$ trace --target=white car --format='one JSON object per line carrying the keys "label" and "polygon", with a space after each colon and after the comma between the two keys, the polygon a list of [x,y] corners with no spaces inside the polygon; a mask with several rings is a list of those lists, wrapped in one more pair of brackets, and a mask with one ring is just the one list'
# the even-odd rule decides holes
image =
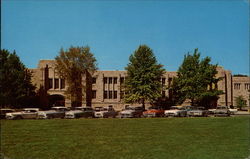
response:
{"label": "white car", "polygon": [[117,112],[111,107],[103,107],[105,108],[101,107],[97,107],[95,108],[95,112],[94,116],[97,118],[106,118],[111,117],[115,118],[117,114]]}
{"label": "white car", "polygon": [[65,107],[52,107],[51,110],[45,111],[39,111],[38,114],[38,119],[44,119],[59,118],[64,118],[65,114],[65,112],[69,110],[69,108]]}
{"label": "white car", "polygon": [[18,112],[6,113],[6,119],[36,119],[38,116],[39,108],[24,108],[22,111]]}
{"label": "white car", "polygon": [[94,112],[93,108],[89,107],[76,107],[74,110],[68,111],[65,113],[65,118],[70,119],[83,117],[87,118],[90,117],[94,117]]}
{"label": "white car", "polygon": [[187,111],[184,107],[178,106],[173,106],[169,109],[171,110],[165,110],[164,114],[165,114],[166,117],[185,117],[187,115]]}
{"label": "white car", "polygon": [[239,111],[238,110],[237,108],[234,108],[234,106],[228,106],[228,108],[230,112],[230,114],[234,115],[235,114]]}

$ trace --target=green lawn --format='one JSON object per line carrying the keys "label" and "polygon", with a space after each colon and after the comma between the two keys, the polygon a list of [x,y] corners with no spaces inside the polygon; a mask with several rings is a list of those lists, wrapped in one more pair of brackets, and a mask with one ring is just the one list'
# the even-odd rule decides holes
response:
{"label": "green lawn", "polygon": [[244,159],[250,156],[249,149],[249,117],[239,117],[219,118],[209,117],[207,118],[166,118],[144,119],[81,119],[67,120],[63,119],[45,120],[1,120],[1,150],[4,155],[11,159]]}

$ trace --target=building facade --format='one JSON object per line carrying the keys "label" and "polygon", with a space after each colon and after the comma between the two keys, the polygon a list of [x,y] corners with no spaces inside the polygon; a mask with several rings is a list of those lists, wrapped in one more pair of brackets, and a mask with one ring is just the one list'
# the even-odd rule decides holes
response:
{"label": "building facade", "polygon": [[[117,110],[121,110],[127,105],[132,105],[124,103],[123,99],[124,93],[122,87],[122,85],[126,79],[126,71],[96,71],[91,77],[91,83],[89,87],[87,87],[88,91],[84,96],[82,102],[84,106],[91,104],[92,107],[105,106],[113,106]],[[71,104],[71,101],[69,97],[65,96],[65,92],[67,87],[66,81],[58,76],[55,69],[55,60],[40,60],[37,68],[33,69],[30,69],[33,74],[32,82],[39,88],[43,87],[51,97],[51,105],[64,105],[70,108]],[[231,71],[223,69],[222,67],[218,67],[217,70],[218,72],[216,76],[218,78],[223,78],[218,83],[218,89],[224,92],[217,101],[217,105],[236,105],[235,101],[235,97],[241,95],[247,100],[247,104],[249,107],[250,77],[232,77]],[[161,79],[162,85],[167,86],[171,84],[173,77],[177,76],[177,72],[166,72]],[[168,90],[162,90],[162,95],[168,97],[170,94]],[[86,81],[87,77],[83,77],[83,81]],[[146,107],[150,106],[150,104],[146,102]],[[85,84],[88,85],[87,81]],[[132,104],[135,105],[140,105],[138,104]]]}

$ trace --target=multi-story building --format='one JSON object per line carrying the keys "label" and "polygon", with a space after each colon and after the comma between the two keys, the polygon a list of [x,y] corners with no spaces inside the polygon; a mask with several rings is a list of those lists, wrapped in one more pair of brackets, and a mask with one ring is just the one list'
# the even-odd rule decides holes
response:
{"label": "multi-story building", "polygon": [[[96,71],[91,77],[91,82],[90,86],[86,87],[87,89],[86,93],[82,101],[83,105],[90,105],[94,107],[101,106],[108,106],[112,105],[117,110],[123,109],[127,104],[123,102],[124,91],[123,93],[122,85],[126,79],[126,71]],[[33,74],[32,82],[38,87],[43,87],[47,92],[50,96],[50,104],[55,105],[60,105],[71,106],[71,102],[70,98],[65,95],[67,84],[65,80],[60,78],[57,74],[55,68],[55,60],[39,60],[38,68],[34,69],[30,69]],[[235,101],[235,97],[241,95],[247,100],[247,104],[249,107],[250,77],[232,77],[231,71],[223,69],[222,67],[217,67],[218,74],[215,76],[223,78],[217,84],[218,89],[224,92],[220,97],[217,102],[218,105],[236,105]],[[172,80],[177,74],[177,72],[166,72],[161,79],[162,85],[166,86],[170,85]],[[162,96],[168,96],[170,95],[168,90],[162,90]],[[149,103],[146,103],[146,107],[150,105]],[[88,86],[89,83],[90,82],[86,82]],[[86,77],[82,78],[87,79]],[[87,81],[89,80],[82,80]]]}

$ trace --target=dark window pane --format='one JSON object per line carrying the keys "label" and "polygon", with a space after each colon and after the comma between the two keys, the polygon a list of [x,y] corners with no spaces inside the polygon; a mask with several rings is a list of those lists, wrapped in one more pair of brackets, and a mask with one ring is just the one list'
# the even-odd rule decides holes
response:
{"label": "dark window pane", "polygon": [[52,89],[53,87],[53,79],[51,77],[49,80],[49,89]]}
{"label": "dark window pane", "polygon": [[64,89],[65,89],[65,79],[60,79],[61,81],[61,87],[59,88]]}
{"label": "dark window pane", "polygon": [[107,84],[107,77],[104,77],[104,84]]}
{"label": "dark window pane", "polygon": [[117,91],[114,91],[113,95],[114,93],[114,99],[117,99]]}
{"label": "dark window pane", "polygon": [[96,90],[92,90],[92,98],[95,99],[96,97]]}
{"label": "dark window pane", "polygon": [[112,99],[112,91],[109,91],[109,99]]}
{"label": "dark window pane", "polygon": [[109,77],[109,84],[113,83],[112,82],[112,77]]}
{"label": "dark window pane", "polygon": [[117,84],[117,77],[114,77],[114,84]]}
{"label": "dark window pane", "polygon": [[124,77],[121,77],[120,79],[120,83],[123,84],[124,82]]}
{"label": "dark window pane", "polygon": [[55,89],[58,89],[59,87],[59,79],[54,79],[55,81],[54,80],[55,84]]}
{"label": "dark window pane", "polygon": [[162,85],[165,85],[166,78],[162,78]]}
{"label": "dark window pane", "polygon": [[104,91],[104,99],[107,99],[107,91]]}

